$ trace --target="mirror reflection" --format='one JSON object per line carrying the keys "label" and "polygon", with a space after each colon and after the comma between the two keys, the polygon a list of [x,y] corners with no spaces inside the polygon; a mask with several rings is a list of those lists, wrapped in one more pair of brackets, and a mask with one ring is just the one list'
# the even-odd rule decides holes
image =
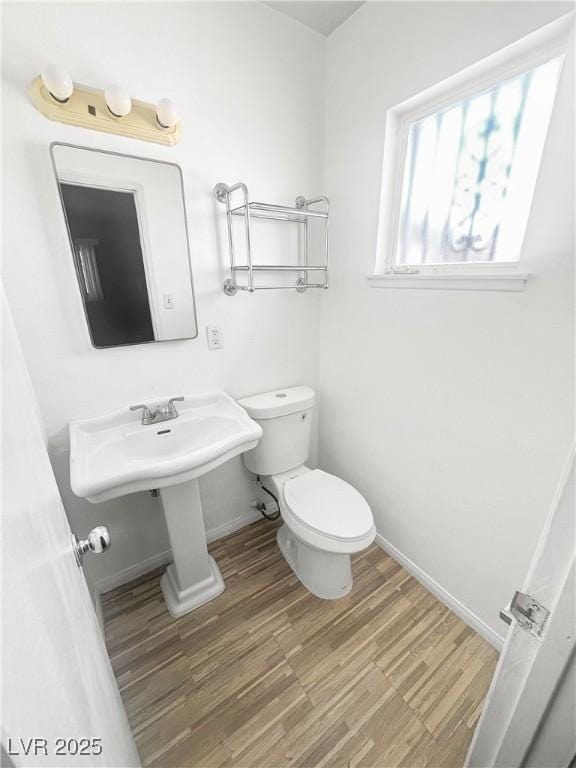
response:
{"label": "mirror reflection", "polygon": [[81,295],[93,345],[99,348],[196,337],[197,331],[181,172],[174,164],[54,143],[51,149]]}

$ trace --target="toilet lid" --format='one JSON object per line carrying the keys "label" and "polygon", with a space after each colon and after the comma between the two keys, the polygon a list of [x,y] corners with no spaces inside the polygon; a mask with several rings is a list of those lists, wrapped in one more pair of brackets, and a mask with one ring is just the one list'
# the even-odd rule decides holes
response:
{"label": "toilet lid", "polygon": [[355,539],[365,536],[371,529],[374,523],[372,513],[366,501],[358,491],[342,479],[321,470],[312,470],[288,480],[284,486],[284,498],[291,513],[305,525],[325,535],[341,539]]}

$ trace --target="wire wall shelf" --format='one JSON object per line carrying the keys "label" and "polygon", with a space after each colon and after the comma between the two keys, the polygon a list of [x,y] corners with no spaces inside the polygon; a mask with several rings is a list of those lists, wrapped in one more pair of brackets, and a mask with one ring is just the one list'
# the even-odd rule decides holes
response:
{"label": "wire wall shelf", "polygon": [[[299,292],[304,292],[310,288],[328,289],[329,230],[329,202],[327,197],[323,196],[307,199],[302,196],[296,198],[295,207],[250,201],[247,186],[241,182],[230,186],[220,182],[213,190],[217,200],[226,206],[229,257],[230,261],[230,277],[224,281],[224,292],[228,295],[234,295],[239,291],[253,292],[259,290],[295,289]],[[251,219],[265,219],[294,222],[302,226],[302,250],[301,263],[292,265],[254,264],[251,241]],[[321,264],[311,263],[309,256],[310,247],[308,227],[309,222],[316,219],[323,220],[323,246],[324,258]],[[244,217],[244,232],[246,256],[246,264],[236,264],[235,247],[232,220],[233,215]],[[259,283],[255,277],[261,273],[276,273],[293,274],[297,279],[293,282],[280,285]],[[242,203],[233,205],[231,199],[236,191],[241,195]],[[315,282],[310,282],[311,273],[315,273],[320,277],[314,277]]]}

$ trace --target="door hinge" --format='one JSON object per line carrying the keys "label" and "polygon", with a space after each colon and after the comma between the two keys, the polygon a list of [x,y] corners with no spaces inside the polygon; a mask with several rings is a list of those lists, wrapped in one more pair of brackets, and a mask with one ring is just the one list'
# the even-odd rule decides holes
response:
{"label": "door hinge", "polygon": [[529,595],[520,591],[516,591],[510,605],[505,609],[500,612],[500,617],[509,624],[514,618],[520,627],[536,637],[541,637],[546,622],[550,613],[550,611]]}

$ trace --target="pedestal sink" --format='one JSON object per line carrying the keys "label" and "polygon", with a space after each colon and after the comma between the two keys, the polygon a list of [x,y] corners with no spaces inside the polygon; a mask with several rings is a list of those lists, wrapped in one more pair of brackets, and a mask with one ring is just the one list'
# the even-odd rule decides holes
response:
{"label": "pedestal sink", "polygon": [[173,616],[181,616],[220,594],[224,589],[224,582],[217,564],[208,553],[198,481],[199,477],[239,454],[255,447],[263,431],[230,396],[223,391],[199,396],[187,396],[178,406],[178,417],[172,420],[143,426],[139,415],[125,409],[99,417],[70,423],[70,455],[71,487],[75,494],[96,503],[137,491],[160,489],[174,561],[168,567],[161,580],[161,586],[168,609]]}

